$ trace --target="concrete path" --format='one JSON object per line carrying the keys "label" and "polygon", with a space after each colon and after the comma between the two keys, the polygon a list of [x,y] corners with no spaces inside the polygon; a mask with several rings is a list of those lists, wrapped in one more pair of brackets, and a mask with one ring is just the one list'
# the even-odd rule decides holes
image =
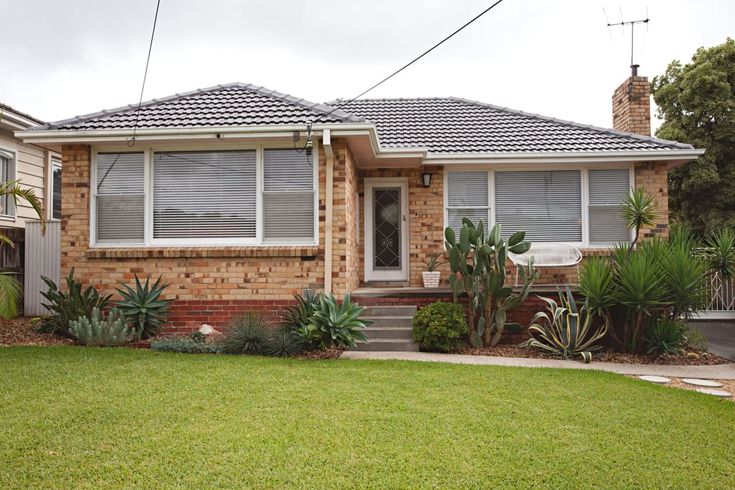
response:
{"label": "concrete path", "polygon": [[597,370],[629,375],[654,375],[672,377],[688,377],[693,378],[730,380],[735,379],[735,363],[707,366],[676,366],[641,364],[623,364],[604,362],[593,362],[589,364],[571,360],[561,360],[526,358],[516,358],[413,352],[368,352],[346,351],[340,357],[347,359],[400,360],[479,365],[508,366],[514,367],[580,369]]}
{"label": "concrete path", "polygon": [[708,349],[713,353],[731,360],[735,360],[735,320],[725,321],[702,321],[690,320],[687,325],[702,332],[708,341]]}

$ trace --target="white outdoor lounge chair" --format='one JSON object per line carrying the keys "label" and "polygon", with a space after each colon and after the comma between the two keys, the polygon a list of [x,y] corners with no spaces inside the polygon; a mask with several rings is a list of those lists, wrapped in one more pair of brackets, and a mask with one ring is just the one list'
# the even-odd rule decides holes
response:
{"label": "white outdoor lounge chair", "polygon": [[523,254],[519,254],[509,253],[509,258],[516,267],[515,278],[515,285],[518,286],[518,268],[527,266],[532,256],[534,263],[534,267],[540,269],[547,268],[576,267],[578,276],[579,270],[579,264],[582,259],[582,254],[580,250],[573,246],[567,244],[555,243],[533,243],[529,251]]}

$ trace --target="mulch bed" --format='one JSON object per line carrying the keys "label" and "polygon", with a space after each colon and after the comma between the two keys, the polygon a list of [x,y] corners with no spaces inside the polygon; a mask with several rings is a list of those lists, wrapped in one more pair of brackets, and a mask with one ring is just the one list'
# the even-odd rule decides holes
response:
{"label": "mulch bed", "polygon": [[75,343],[70,339],[61,337],[51,334],[40,333],[36,331],[37,325],[32,318],[20,317],[10,320],[0,320],[0,346],[23,345],[35,345],[39,346],[50,345],[67,345]]}
{"label": "mulch bed", "polygon": [[308,351],[294,357],[298,359],[309,360],[322,360],[335,359],[339,357],[345,349],[330,348],[320,350]]}
{"label": "mulch bed", "polygon": [[[663,355],[658,357],[649,355],[631,354],[604,351],[593,354],[593,362],[610,362],[628,364],[688,365],[714,365],[730,363],[730,360],[702,350],[691,349],[683,356],[673,356]],[[536,358],[549,359],[561,359],[561,357],[535,349],[528,349],[510,345],[499,345],[494,347],[471,348],[467,347],[456,350],[456,354],[504,357]]]}

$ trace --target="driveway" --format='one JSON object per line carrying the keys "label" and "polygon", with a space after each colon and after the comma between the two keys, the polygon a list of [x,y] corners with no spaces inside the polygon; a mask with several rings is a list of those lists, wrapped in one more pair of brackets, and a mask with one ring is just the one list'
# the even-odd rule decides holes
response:
{"label": "driveway", "polygon": [[689,321],[690,326],[702,332],[708,340],[709,346],[709,350],[713,353],[735,361],[735,320],[729,321]]}

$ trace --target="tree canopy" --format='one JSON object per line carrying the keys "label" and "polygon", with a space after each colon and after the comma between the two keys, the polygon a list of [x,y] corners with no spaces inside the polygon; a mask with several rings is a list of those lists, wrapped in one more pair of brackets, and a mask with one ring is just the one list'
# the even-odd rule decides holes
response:
{"label": "tree canopy", "polygon": [[670,208],[673,219],[688,224],[703,234],[727,226],[735,226],[735,40],[728,38],[724,43],[714,47],[698,49],[689,64],[683,65],[678,59],[671,62],[663,75],[654,77],[652,84],[652,94],[658,107],[657,114],[664,121],[656,133],[659,138],[685,142],[707,151],[697,160],[672,171],[669,175]]}

